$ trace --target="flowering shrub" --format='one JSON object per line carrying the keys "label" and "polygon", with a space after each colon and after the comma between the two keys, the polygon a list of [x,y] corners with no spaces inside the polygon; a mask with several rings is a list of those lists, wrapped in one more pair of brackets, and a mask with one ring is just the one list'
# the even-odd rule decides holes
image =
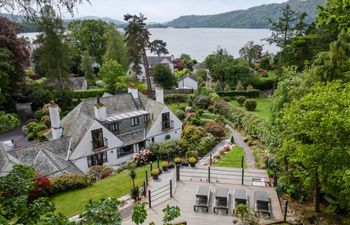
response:
{"label": "flowering shrub", "polygon": [[223,123],[212,121],[208,121],[205,126],[205,130],[213,135],[215,135],[213,136],[219,139],[225,136],[225,128]]}
{"label": "flowering shrub", "polygon": [[30,197],[34,199],[41,197],[48,196],[52,188],[52,185],[50,180],[46,177],[40,174],[37,174],[35,178],[35,185],[30,193]]}
{"label": "flowering shrub", "polygon": [[162,168],[168,168],[169,165],[168,162],[164,161],[163,163],[162,161],[162,165],[161,163]]}
{"label": "flowering shrub", "polygon": [[225,145],[223,148],[224,151],[229,152],[231,149],[232,148],[228,145]]}
{"label": "flowering shrub", "polygon": [[174,160],[175,164],[178,164],[182,162],[180,161],[182,161],[180,157],[176,157]]}
{"label": "flowering shrub", "polygon": [[151,153],[148,149],[141,149],[139,153],[135,153],[133,156],[131,161],[137,165],[137,166],[141,166],[147,164],[149,162]]}
{"label": "flowering shrub", "polygon": [[153,168],[151,172],[152,176],[156,176],[159,175],[160,171],[158,168],[154,168],[154,170]]}
{"label": "flowering shrub", "polygon": [[190,157],[188,160],[189,163],[191,164],[195,164],[197,161],[198,160],[194,157]]}

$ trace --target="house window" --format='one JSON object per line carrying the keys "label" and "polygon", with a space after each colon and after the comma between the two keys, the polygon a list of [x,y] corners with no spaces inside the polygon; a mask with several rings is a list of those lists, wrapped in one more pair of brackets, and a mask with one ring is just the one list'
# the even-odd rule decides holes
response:
{"label": "house window", "polygon": [[93,148],[95,149],[99,148],[104,147],[104,141],[102,128],[95,130],[93,130],[91,131],[92,137]]}
{"label": "house window", "polygon": [[144,114],[144,119],[145,123],[148,123],[149,121],[149,114],[145,115]]}
{"label": "house window", "polygon": [[152,144],[153,143],[155,142],[155,138],[153,136],[151,139]]}
{"label": "house window", "polygon": [[130,155],[130,154],[134,153],[133,145],[129,145],[129,146],[122,147],[118,149],[117,150],[117,156],[118,158],[126,155]]}
{"label": "house window", "polygon": [[165,137],[165,140],[167,140],[171,139],[171,137],[168,133]]}
{"label": "house window", "polygon": [[139,117],[133,117],[135,118],[131,118],[131,125],[132,127],[140,125],[139,124]]}
{"label": "house window", "polygon": [[167,113],[163,113],[162,116],[162,128],[163,130],[166,129],[170,128],[170,115],[168,111]]}
{"label": "house window", "polygon": [[115,122],[111,123],[109,125],[109,129],[112,133],[113,132],[119,131],[119,123]]}
{"label": "house window", "polygon": [[93,155],[87,157],[88,167],[94,166],[97,165],[104,165],[102,164],[108,161],[107,156],[107,152],[103,152],[101,153],[100,153]]}

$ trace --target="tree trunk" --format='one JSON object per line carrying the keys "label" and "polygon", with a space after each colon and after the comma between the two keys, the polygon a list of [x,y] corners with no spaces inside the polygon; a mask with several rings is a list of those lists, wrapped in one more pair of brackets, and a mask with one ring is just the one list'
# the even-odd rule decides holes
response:
{"label": "tree trunk", "polygon": [[62,91],[64,89],[63,84],[62,76],[61,69],[58,63],[57,65],[58,69],[59,81],[61,89]]}
{"label": "tree trunk", "polygon": [[145,68],[146,77],[147,81],[148,94],[149,98],[153,98],[153,95],[151,81],[149,71],[149,67],[147,58],[146,51],[144,48],[142,51],[143,60]]}
{"label": "tree trunk", "polygon": [[315,179],[314,190],[314,208],[315,212],[320,212],[320,186],[318,174]]}

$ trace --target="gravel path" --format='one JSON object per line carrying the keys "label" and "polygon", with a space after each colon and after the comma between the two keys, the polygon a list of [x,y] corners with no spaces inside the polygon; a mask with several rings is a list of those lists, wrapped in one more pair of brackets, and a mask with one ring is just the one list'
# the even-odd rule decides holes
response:
{"label": "gravel path", "polygon": [[[247,163],[247,167],[250,169],[256,169],[254,156],[253,155],[252,150],[249,145],[244,142],[245,137],[240,134],[237,130],[228,125],[224,126],[232,131],[230,132],[233,134],[236,145],[243,148],[245,153],[245,159]],[[222,147],[226,145],[230,145],[230,139],[224,139],[219,143],[205,156],[199,161],[199,165],[206,165],[210,156],[210,154],[214,154],[219,151]]]}
{"label": "gravel path", "polygon": [[251,169],[255,169],[256,168],[255,164],[255,160],[253,155],[253,151],[252,150],[248,144],[244,142],[245,137],[240,134],[237,130],[228,125],[224,126],[230,129],[232,134],[233,134],[236,145],[243,148],[245,152],[245,159],[247,163],[247,167]]}

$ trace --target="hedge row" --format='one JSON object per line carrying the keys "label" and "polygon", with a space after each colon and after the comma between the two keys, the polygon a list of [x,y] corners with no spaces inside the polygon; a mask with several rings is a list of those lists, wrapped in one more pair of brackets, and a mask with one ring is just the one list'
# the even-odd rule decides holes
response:
{"label": "hedge row", "polygon": [[277,80],[274,78],[267,78],[263,79],[253,79],[255,80],[251,81],[251,85],[255,88],[261,90],[267,90],[274,89],[277,83]]}
{"label": "hedge row", "polygon": [[194,95],[184,94],[168,94],[166,95],[165,95],[164,99],[165,103],[169,104],[176,103],[187,102],[191,96],[192,96]]}
{"label": "hedge row", "polygon": [[221,97],[227,97],[244,96],[250,98],[255,98],[259,97],[260,93],[260,90],[254,89],[253,90],[243,91],[237,91],[221,92],[217,92],[217,94]]}
{"label": "hedge row", "polygon": [[83,99],[95,97],[101,97],[105,92],[109,92],[105,89],[89,89],[87,90],[76,90],[72,92],[72,98],[77,99]]}

